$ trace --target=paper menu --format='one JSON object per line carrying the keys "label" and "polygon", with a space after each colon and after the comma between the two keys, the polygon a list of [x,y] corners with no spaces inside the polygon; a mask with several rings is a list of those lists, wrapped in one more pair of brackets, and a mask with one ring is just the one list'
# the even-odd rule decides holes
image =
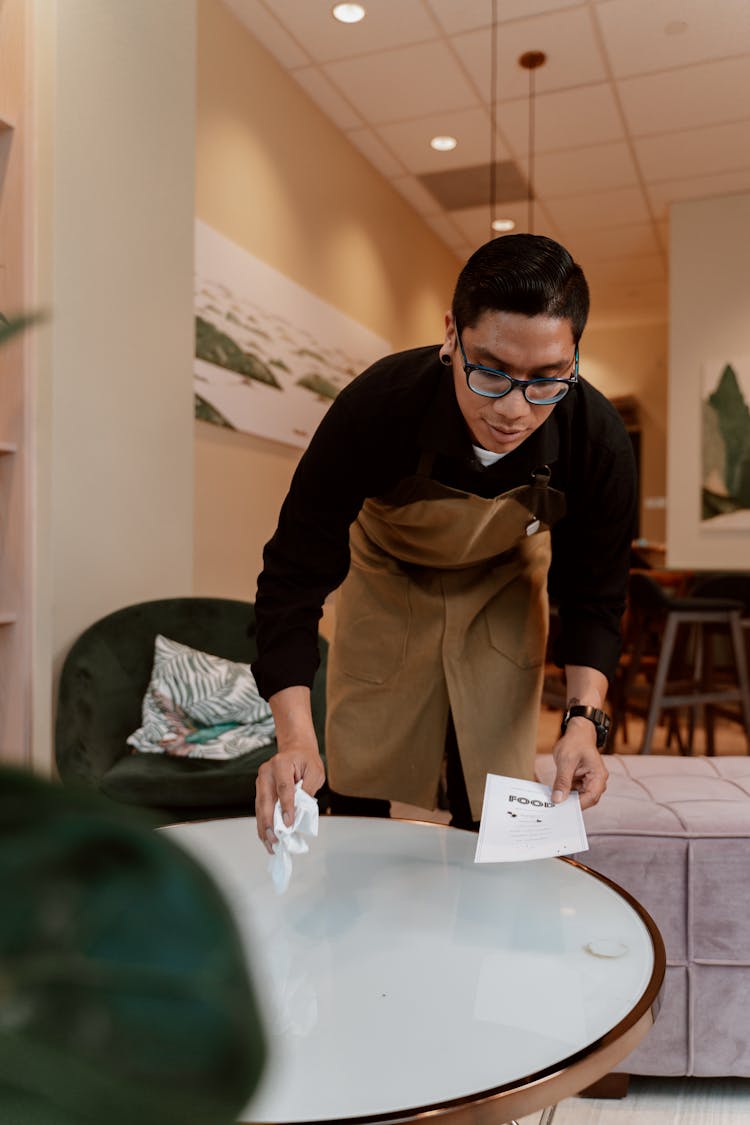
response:
{"label": "paper menu", "polygon": [[552,803],[550,787],[534,782],[488,774],[486,780],[475,862],[508,862],[553,857],[588,850],[588,846],[578,793],[574,792],[559,806]]}

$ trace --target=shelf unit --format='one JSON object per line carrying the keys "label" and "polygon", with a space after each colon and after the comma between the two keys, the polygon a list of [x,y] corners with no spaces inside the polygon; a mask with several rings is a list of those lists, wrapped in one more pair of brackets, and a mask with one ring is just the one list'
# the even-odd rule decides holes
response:
{"label": "shelf unit", "polygon": [[[30,655],[31,617],[29,580],[30,564],[29,442],[30,422],[30,397],[28,385],[27,338],[20,332],[0,348],[0,761],[28,766],[30,758]],[[27,23],[31,12],[27,0],[4,0],[0,5],[0,312],[13,317],[27,306],[26,268],[26,139]]]}

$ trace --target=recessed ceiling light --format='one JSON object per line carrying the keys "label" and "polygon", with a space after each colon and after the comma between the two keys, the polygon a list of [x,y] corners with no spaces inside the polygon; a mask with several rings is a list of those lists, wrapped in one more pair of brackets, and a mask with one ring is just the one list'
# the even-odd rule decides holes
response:
{"label": "recessed ceiling light", "polygon": [[494,231],[501,233],[506,233],[513,230],[516,225],[515,221],[511,219],[497,219],[492,222],[491,226]]}
{"label": "recessed ceiling light", "polygon": [[332,11],[334,18],[341,22],[350,24],[361,21],[366,16],[366,10],[363,5],[356,3],[339,3],[333,6]]}
{"label": "recessed ceiling light", "polygon": [[430,146],[435,150],[443,152],[451,151],[457,147],[457,139],[451,136],[445,135],[441,136],[435,136],[430,141]]}

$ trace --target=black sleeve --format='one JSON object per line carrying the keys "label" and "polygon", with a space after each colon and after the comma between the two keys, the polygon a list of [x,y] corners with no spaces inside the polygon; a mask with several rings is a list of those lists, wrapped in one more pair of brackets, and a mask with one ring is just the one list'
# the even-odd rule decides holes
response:
{"label": "black sleeve", "polygon": [[298,465],[280,513],[277,529],[265,548],[255,604],[257,631],[258,657],[252,668],[261,694],[266,698],[285,687],[299,684],[311,687],[319,661],[318,630],[324,598],[343,581],[349,566],[349,527],[364,500],[365,488],[356,451],[356,429],[341,395],[329,408]]}
{"label": "black sleeve", "polygon": [[620,654],[622,616],[626,601],[631,546],[636,527],[637,497],[636,467],[630,439],[614,409],[608,406],[603,418],[600,409],[590,413],[584,427],[577,427],[570,434],[570,486],[567,490],[568,514],[552,531],[552,560],[549,585],[551,600],[559,607],[560,629],[553,656],[560,665],[571,664],[596,668],[611,680]]}

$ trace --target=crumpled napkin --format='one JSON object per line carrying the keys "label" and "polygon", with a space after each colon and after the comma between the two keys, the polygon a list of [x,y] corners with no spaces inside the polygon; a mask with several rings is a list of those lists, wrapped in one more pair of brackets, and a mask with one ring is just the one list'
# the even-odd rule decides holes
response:
{"label": "crumpled napkin", "polygon": [[287,890],[292,872],[292,855],[308,853],[309,845],[303,836],[317,837],[318,833],[319,810],[317,800],[302,789],[302,782],[298,781],[295,788],[294,820],[291,826],[284,825],[280,802],[277,800],[274,810],[273,829],[278,841],[273,847],[273,853],[268,860],[268,867],[276,893],[281,894]]}

